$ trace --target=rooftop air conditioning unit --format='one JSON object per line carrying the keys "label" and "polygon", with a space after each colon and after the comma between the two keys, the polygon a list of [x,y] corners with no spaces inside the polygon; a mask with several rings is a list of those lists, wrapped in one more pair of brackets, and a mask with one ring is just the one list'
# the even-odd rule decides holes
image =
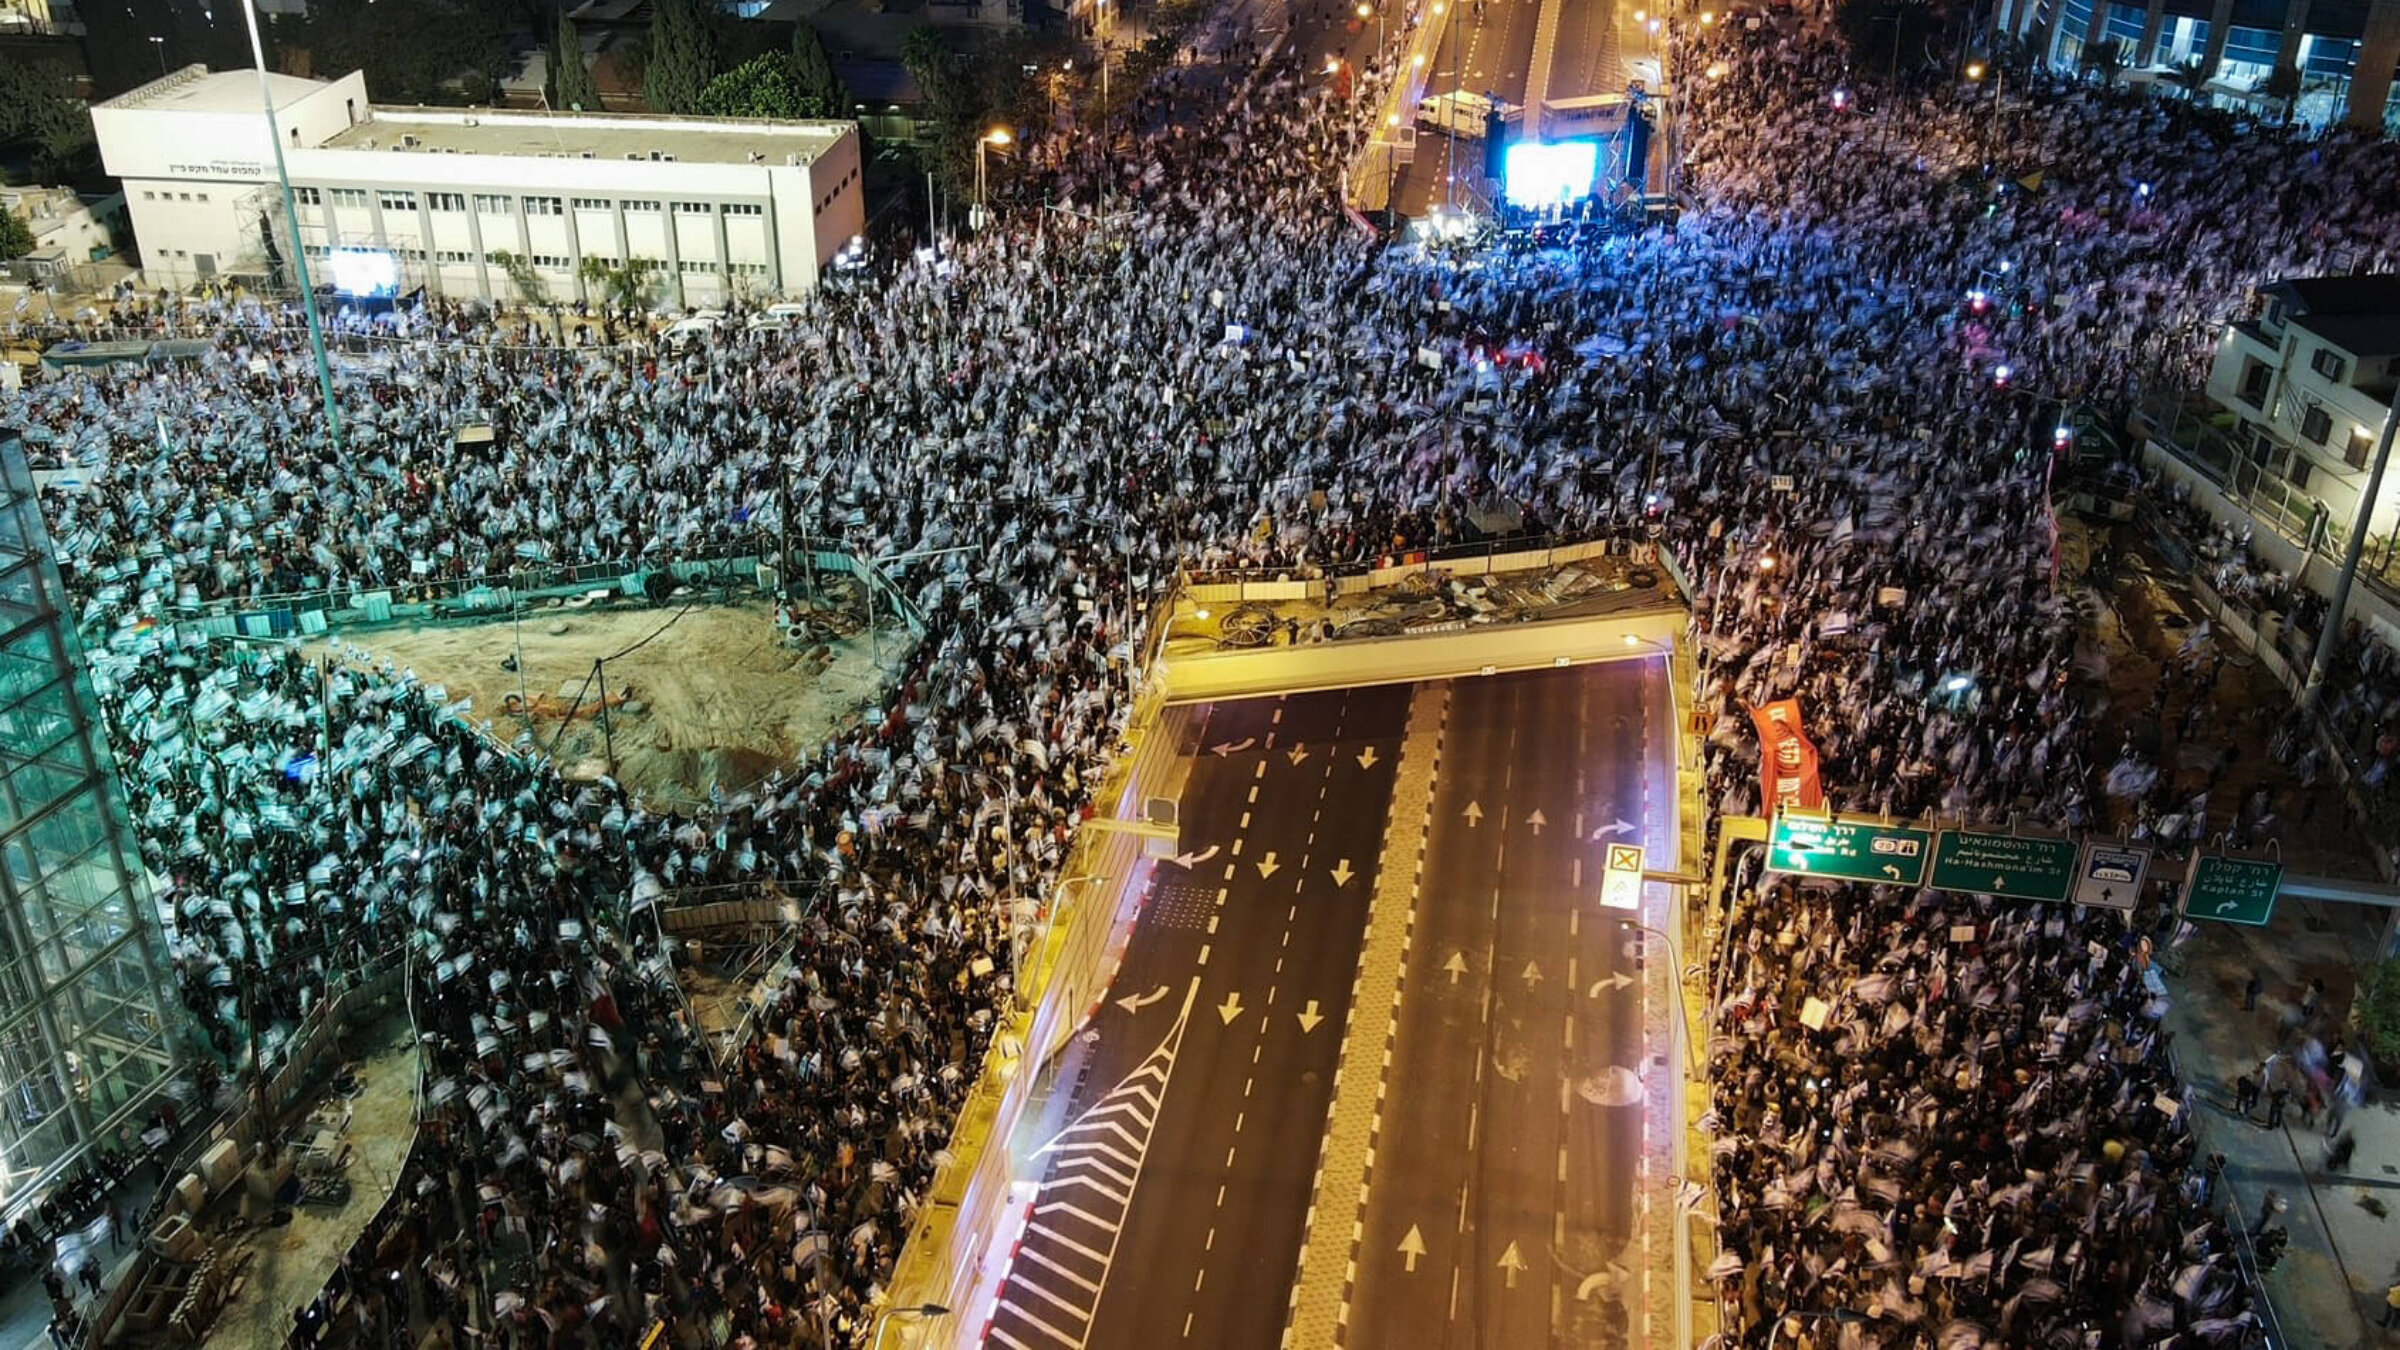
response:
{"label": "rooftop air conditioning unit", "polygon": [[471,116],[463,119],[463,125],[471,128],[480,126],[479,119]]}
{"label": "rooftop air conditioning unit", "polygon": [[673,153],[669,152],[661,155],[661,159],[666,162],[676,162],[677,156]]}
{"label": "rooftop air conditioning unit", "polygon": [[799,167],[802,163],[800,156],[795,152],[787,152],[785,156],[785,163],[787,167]]}
{"label": "rooftop air conditioning unit", "polygon": [[587,160],[596,158],[596,151],[587,149],[581,152],[580,157]]}
{"label": "rooftop air conditioning unit", "polygon": [[645,158],[641,152],[625,152],[623,158],[627,161],[639,161]]}
{"label": "rooftop air conditioning unit", "polygon": [[765,156],[763,152],[754,151],[748,152],[747,158],[747,162],[752,164],[763,162]]}
{"label": "rooftop air conditioning unit", "polygon": [[420,138],[414,134],[403,134],[402,139],[402,145],[409,148],[414,148],[421,144]]}

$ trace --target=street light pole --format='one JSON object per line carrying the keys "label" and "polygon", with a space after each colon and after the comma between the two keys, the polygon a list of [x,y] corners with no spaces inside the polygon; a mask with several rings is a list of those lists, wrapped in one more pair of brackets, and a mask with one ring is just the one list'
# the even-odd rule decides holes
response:
{"label": "street light pole", "polygon": [[165,37],[157,35],[151,35],[147,38],[157,51],[162,79],[167,76],[168,70],[164,51]]}
{"label": "street light pole", "polygon": [[2376,455],[2346,544],[2343,566],[2337,578],[2328,613],[2313,654],[2301,701],[2302,712],[2314,712],[2321,700],[2323,684],[2345,621],[2348,601],[2362,557],[2366,538],[2391,456],[2396,430],[2400,430],[2400,400],[2396,400],[2395,407],[2387,412]]}
{"label": "street light pole", "polygon": [[293,260],[298,276],[324,410],[331,435],[337,448],[343,445],[342,425],[335,399],[319,311],[306,258],[306,246],[301,237],[295,197],[288,175],[272,90],[268,78],[253,0],[244,0],[242,5],[260,88],[286,219],[292,224]]}

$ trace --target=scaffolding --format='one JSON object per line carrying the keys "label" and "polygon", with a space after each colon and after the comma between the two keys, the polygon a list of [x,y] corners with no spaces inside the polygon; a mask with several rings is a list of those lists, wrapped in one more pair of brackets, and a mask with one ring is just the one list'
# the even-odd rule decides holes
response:
{"label": "scaffolding", "polygon": [[176,1008],[164,977],[159,920],[130,836],[123,796],[97,724],[94,698],[21,443],[0,439],[0,1213],[13,1213],[98,1147],[132,1145],[146,1111],[173,1075],[175,1051],[170,1019]]}

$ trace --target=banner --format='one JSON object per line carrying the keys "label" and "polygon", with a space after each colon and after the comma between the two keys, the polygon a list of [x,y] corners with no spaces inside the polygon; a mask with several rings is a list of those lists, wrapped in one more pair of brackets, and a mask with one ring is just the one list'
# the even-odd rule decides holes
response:
{"label": "banner", "polygon": [[1818,751],[1804,731],[1802,713],[1797,699],[1783,699],[1749,710],[1760,738],[1763,805],[1760,814],[1769,816],[1783,808],[1821,809],[1824,801],[1820,777]]}

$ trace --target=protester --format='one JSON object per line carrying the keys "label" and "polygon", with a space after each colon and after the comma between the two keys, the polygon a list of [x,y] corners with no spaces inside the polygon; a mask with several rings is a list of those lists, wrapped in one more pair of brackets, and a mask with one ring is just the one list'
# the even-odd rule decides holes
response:
{"label": "protester", "polygon": [[[1822,34],[1731,24],[1687,40],[1690,210],[1676,228],[1532,251],[1377,245],[1330,190],[1371,116],[1290,53],[1238,70],[1220,101],[1179,68],[1107,127],[1031,147],[1044,209],[815,298],[788,334],[727,330],[685,350],[609,347],[542,321],[436,300],[389,317],[337,316],[342,438],[325,422],[294,311],[250,301],[125,302],[111,325],[211,338],[193,362],[66,374],[0,408],[40,456],[84,471],[44,497],[148,866],[163,879],[181,995],[222,1064],[268,1063],[337,979],[403,961],[427,1064],[427,1113],[400,1234],[432,1281],[382,1289],[374,1252],[352,1261],[363,1314],[398,1336],[497,1323],[503,1345],[622,1346],[663,1320],[674,1344],[860,1344],[1011,991],[1012,901],[1049,888],[1127,722],[1147,605],[1174,572],[1260,566],[1304,577],[1485,538],[1477,520],[1666,550],[1690,579],[1712,810],[1761,807],[1747,705],[1801,699],[1834,806],[2198,837],[2211,812],[2131,745],[2107,768],[2074,690],[2075,618],[2057,592],[2048,449],[2060,411],[2193,384],[2223,320],[2260,280],[2385,255],[2400,237],[2391,164],[2366,142],[2220,135],[2180,110],[2041,92],[1990,110],[1947,92],[1836,99],[1845,63]],[[2106,1344],[2231,1343],[2248,1317],[2220,1226],[2183,1189],[2192,1147],[2139,956],[2103,920],[1874,888],[1799,889],[1736,885],[1712,1069],[1730,1340],[1762,1345],[1783,1311],[1855,1310],[1842,1345],[2035,1345],[2093,1328]],[[404,669],[335,664],[205,631],[200,615],[273,595],[448,588],[527,564],[648,563],[772,550],[788,531],[884,560],[926,622],[912,661],[876,712],[768,781],[678,817],[609,781],[571,782]],[[651,913],[676,891],[732,883],[806,896],[785,973],[749,1041],[721,1050],[695,1033]],[[2355,646],[2341,674],[2390,703],[2400,663]],[[2174,677],[2188,711],[2214,695],[2200,654]]]}

